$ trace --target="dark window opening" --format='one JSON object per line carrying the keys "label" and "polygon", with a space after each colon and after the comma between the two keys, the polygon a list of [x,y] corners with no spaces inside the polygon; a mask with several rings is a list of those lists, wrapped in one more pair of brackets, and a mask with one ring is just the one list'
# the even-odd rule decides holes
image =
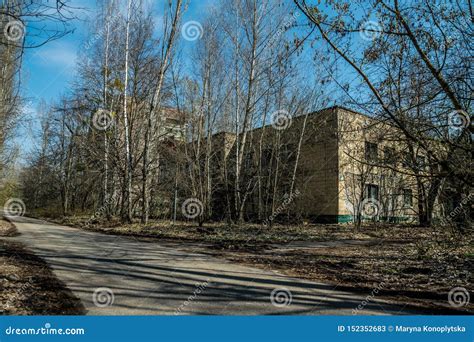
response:
{"label": "dark window opening", "polygon": [[270,149],[264,149],[262,152],[262,157],[261,164],[263,168],[266,168],[271,166],[272,158],[272,150]]}
{"label": "dark window opening", "polygon": [[410,207],[413,205],[413,197],[412,190],[410,189],[404,189],[403,192],[403,202],[405,206]]}
{"label": "dark window opening", "polygon": [[378,200],[379,194],[379,186],[377,185],[371,184],[367,184],[365,185],[364,198],[367,199]]}
{"label": "dark window opening", "polygon": [[378,144],[369,142],[365,142],[365,157],[367,161],[372,162],[376,162],[378,158]]}
{"label": "dark window opening", "polygon": [[396,156],[395,149],[390,147],[385,147],[384,150],[384,162],[387,164],[395,164],[396,160]]}

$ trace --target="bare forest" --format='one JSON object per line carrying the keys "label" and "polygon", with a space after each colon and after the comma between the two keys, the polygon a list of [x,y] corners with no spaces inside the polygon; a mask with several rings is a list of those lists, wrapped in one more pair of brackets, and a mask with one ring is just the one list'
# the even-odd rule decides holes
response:
{"label": "bare forest", "polygon": [[[118,314],[226,314],[311,313],[330,314],[465,313],[474,307],[469,303],[473,264],[473,152],[472,145],[474,5],[470,0],[456,1],[408,0],[332,1],[280,0],[210,0],[200,7],[192,0],[104,0],[82,7],[77,0],[36,1],[0,0],[0,199],[5,220],[0,218],[0,276],[6,285],[0,295],[6,314]],[[59,58],[55,53],[42,69],[35,62],[47,48],[68,39],[75,52],[54,51],[75,61],[63,70],[55,65]],[[111,310],[121,269],[129,276],[129,287]],[[105,287],[108,303],[91,305],[89,297]],[[176,277],[184,277],[176,288],[191,290],[196,307],[187,304],[188,293],[175,291]],[[190,281],[199,279],[199,293],[207,291],[202,303]],[[177,259],[180,264],[179,276],[167,264]],[[49,266],[65,269],[58,279]],[[31,87],[40,78],[41,97]],[[136,289],[163,295],[146,297]],[[312,291],[303,281],[319,283]],[[280,276],[292,285],[282,289]],[[39,282],[24,280],[33,274]],[[326,285],[324,301],[319,294]],[[33,255],[39,250],[45,260]],[[360,294],[371,292],[370,300]]]}
{"label": "bare forest", "polygon": [[[126,224],[136,220],[146,224],[150,219],[212,221],[264,223],[270,217],[297,222],[305,219],[296,202],[284,205],[285,199],[304,189],[305,177],[311,177],[300,170],[300,152],[318,128],[310,124],[309,114],[335,103],[340,103],[393,126],[393,132],[380,132],[380,137],[402,147],[392,158],[407,159],[408,168],[390,170],[396,173],[404,172],[413,177],[419,225],[431,225],[436,212],[447,217],[450,203],[458,203],[469,195],[472,187],[472,142],[470,118],[472,107],[472,4],[465,2],[449,4],[420,1],[415,4],[379,1],[367,4],[338,1],[319,6],[310,5],[303,1],[222,1],[211,9],[204,21],[195,23],[182,20],[187,10],[187,1],[174,1],[164,5],[162,21],[154,21],[148,2],[138,0],[104,1],[90,26],[90,36],[81,47],[76,79],[57,101],[38,105],[39,122],[35,146],[21,172],[5,177],[2,197],[23,197],[27,210],[62,216],[99,212],[102,218],[116,217]],[[3,1],[3,25],[12,17],[24,24],[39,12],[60,24],[57,31],[31,32],[15,41],[2,38],[1,115],[2,172],[6,175],[18,165],[18,147],[9,142],[22,119],[21,72],[22,55],[26,49],[34,49],[68,33],[67,22],[76,20],[66,2],[59,2],[46,11],[38,6],[22,6],[13,1]],[[358,181],[374,167],[391,168],[386,163],[377,165],[357,158],[350,150],[344,151],[358,167]],[[464,210],[455,220],[467,221],[469,213]]]}

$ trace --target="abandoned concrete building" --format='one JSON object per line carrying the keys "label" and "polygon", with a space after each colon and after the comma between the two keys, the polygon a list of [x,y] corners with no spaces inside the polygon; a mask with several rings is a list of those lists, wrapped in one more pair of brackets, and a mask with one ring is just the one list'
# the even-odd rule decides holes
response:
{"label": "abandoned concrete building", "polygon": [[[279,129],[270,124],[249,131],[248,146],[243,159],[242,193],[245,197],[244,218],[251,221],[261,221],[273,214],[282,204],[285,198],[291,197],[291,201],[283,211],[293,218],[311,222],[343,223],[352,221],[358,216],[365,220],[384,220],[392,222],[412,220],[416,218],[417,210],[416,181],[408,172],[400,172],[406,169],[405,148],[396,129],[382,121],[340,106],[336,106],[294,117],[286,129]],[[214,211],[209,215],[216,219],[222,219],[226,214],[226,205],[234,201],[235,180],[232,176],[239,136],[228,132],[212,134],[212,189],[209,201]],[[168,162],[160,165],[163,171],[168,167],[169,178],[165,182],[176,185],[169,192],[169,204],[175,202],[182,182],[172,178],[178,175]],[[186,150],[193,150],[192,143],[188,142]],[[423,156],[416,157],[422,164]],[[176,132],[176,126],[171,131]]]}

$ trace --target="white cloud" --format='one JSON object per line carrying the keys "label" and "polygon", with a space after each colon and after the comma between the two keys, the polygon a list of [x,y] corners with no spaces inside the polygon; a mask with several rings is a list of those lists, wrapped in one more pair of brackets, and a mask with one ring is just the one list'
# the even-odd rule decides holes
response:
{"label": "white cloud", "polygon": [[76,66],[77,56],[77,46],[69,42],[62,41],[58,41],[52,42],[40,48],[36,51],[32,57],[33,61],[43,66],[48,66],[56,68],[67,68]]}

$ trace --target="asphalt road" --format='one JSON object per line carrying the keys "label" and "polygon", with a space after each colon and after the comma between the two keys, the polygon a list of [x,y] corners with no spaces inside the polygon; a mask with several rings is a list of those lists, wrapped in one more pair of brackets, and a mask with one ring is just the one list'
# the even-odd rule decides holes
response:
{"label": "asphalt road", "polygon": [[416,314],[421,312],[409,310],[403,305],[391,304],[375,297],[363,304],[369,294],[353,293],[339,290],[334,286],[305,281],[252,267],[248,267],[204,254],[195,246],[183,243],[155,242],[144,242],[133,239],[85,231],[24,217],[10,217],[22,235],[12,238],[23,243],[38,255],[46,260],[60,280],[64,282],[83,303],[89,315],[173,315],[177,314],[220,315],[314,314],[352,314],[352,310],[360,304],[365,305],[357,314]]}

